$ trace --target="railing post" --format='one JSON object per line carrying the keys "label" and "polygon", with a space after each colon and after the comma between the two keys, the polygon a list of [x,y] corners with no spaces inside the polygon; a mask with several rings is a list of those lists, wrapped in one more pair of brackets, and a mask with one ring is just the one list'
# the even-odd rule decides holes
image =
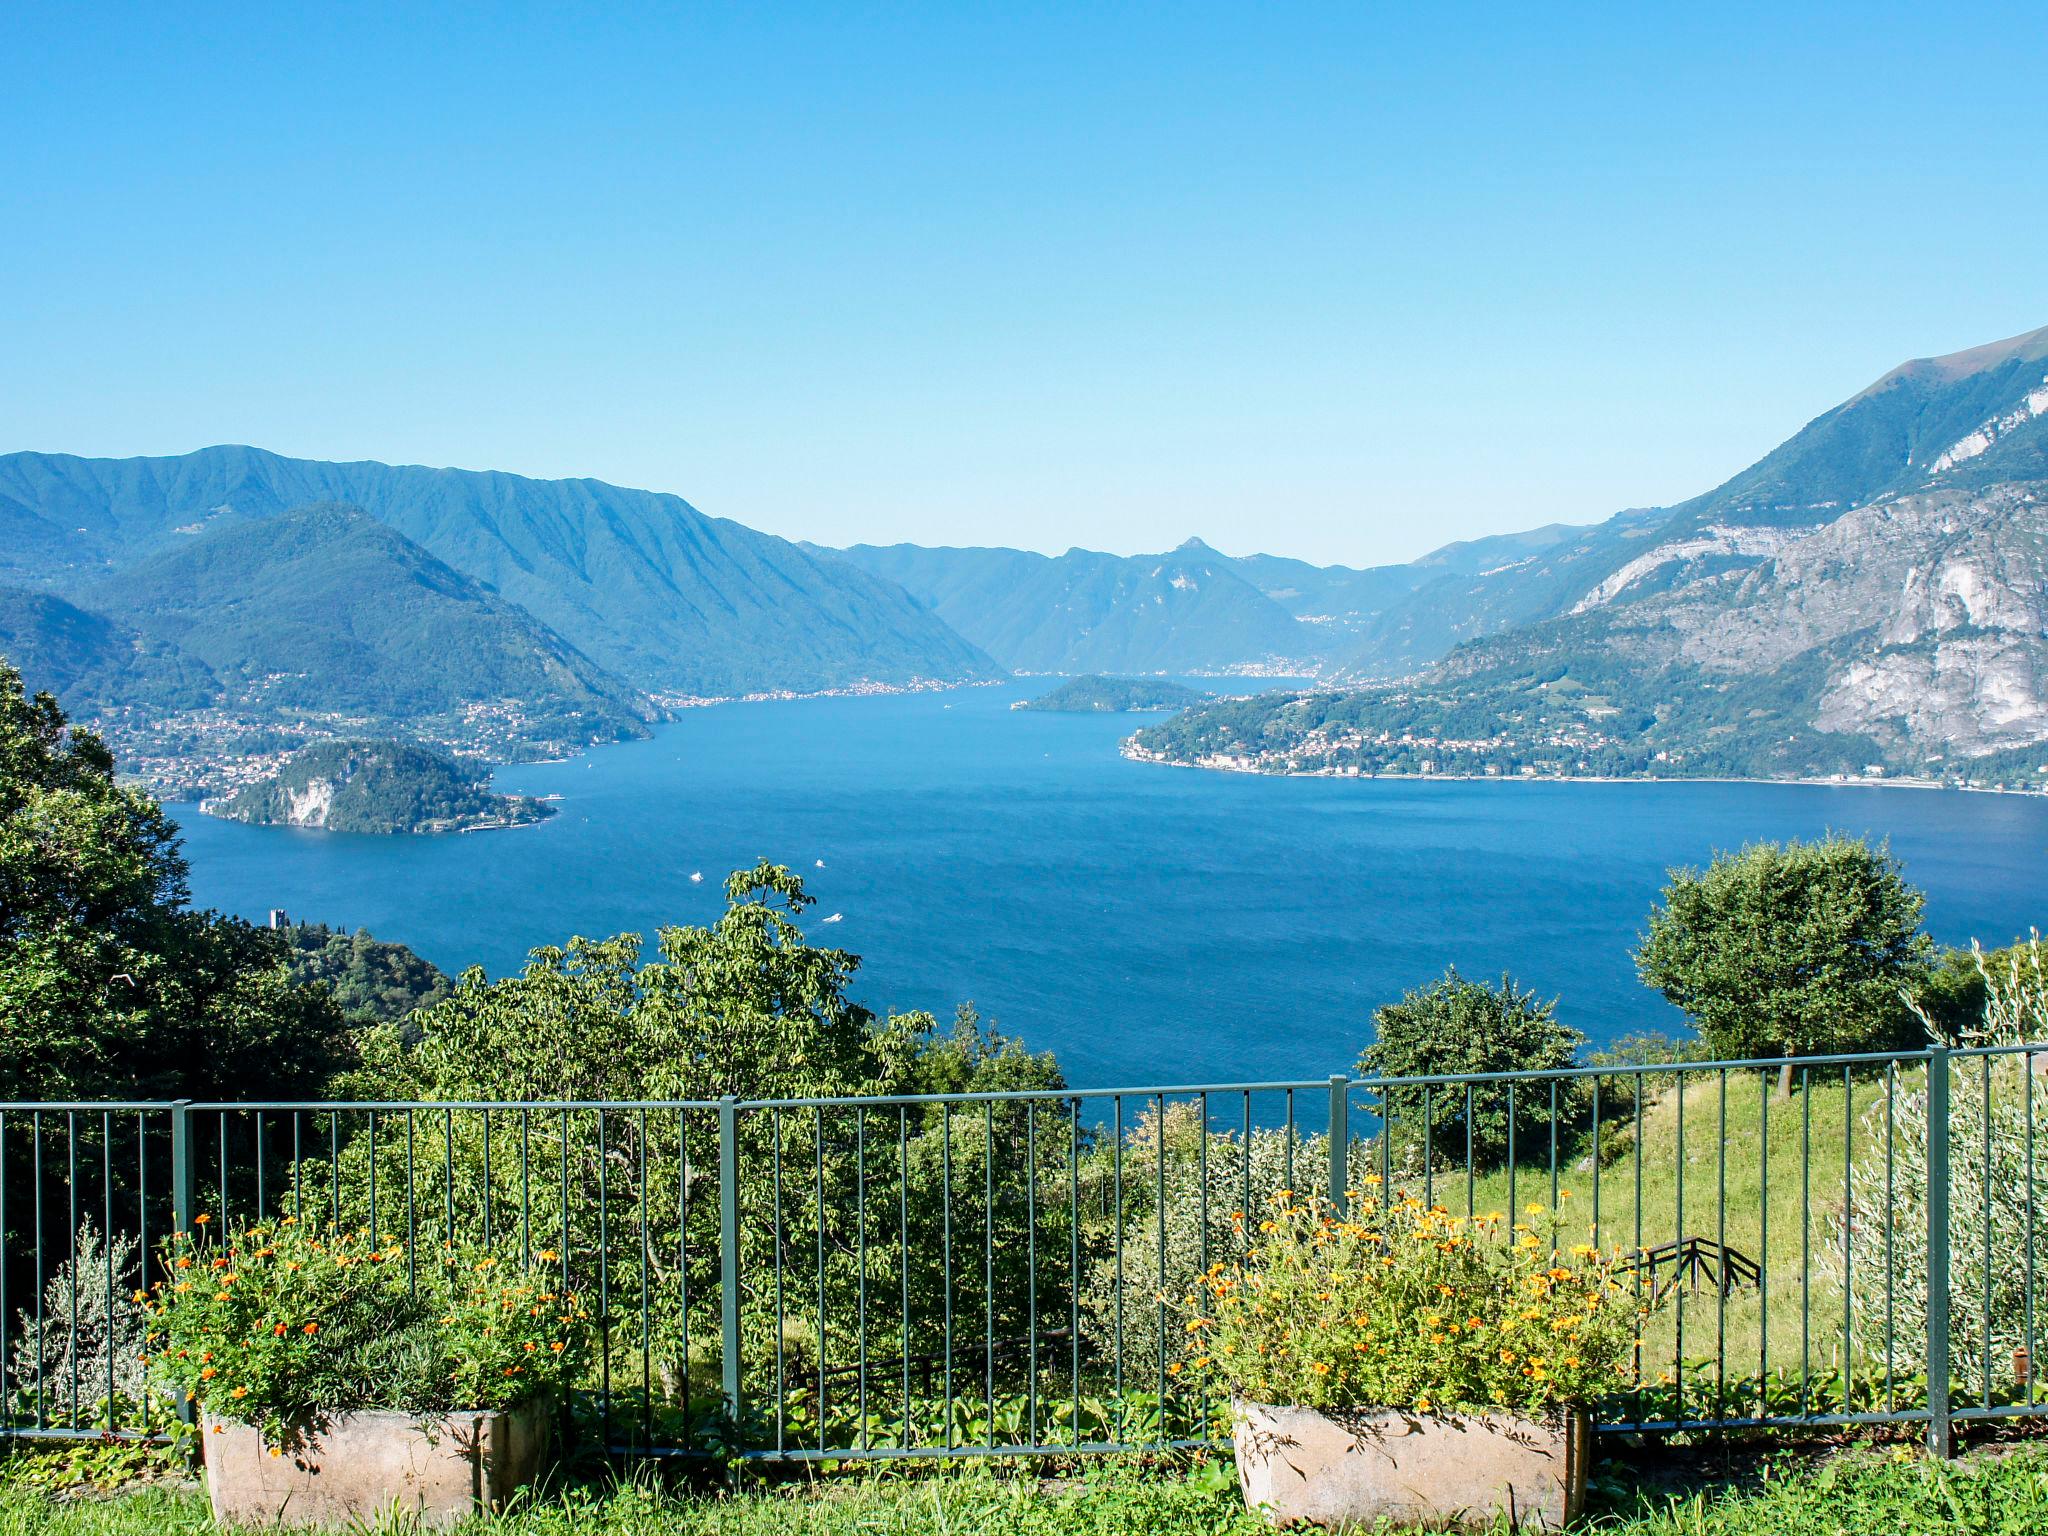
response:
{"label": "railing post", "polygon": [[[189,1233],[195,1229],[198,1176],[198,1149],[191,1118],[191,1100],[180,1099],[173,1102],[170,1112],[172,1180],[172,1231]],[[195,1405],[189,1395],[181,1395],[176,1405],[177,1416],[186,1426],[196,1423]]]}
{"label": "railing post", "polygon": [[722,1380],[726,1408],[737,1451],[742,1408],[740,1217],[739,1162],[737,1136],[737,1099],[729,1094],[719,1100],[719,1177],[721,1260]]}
{"label": "railing post", "polygon": [[1928,1053],[1927,1136],[1927,1362],[1929,1413],[1927,1448],[1930,1456],[1946,1459],[1954,1453],[1950,1395],[1950,1072],[1947,1048],[1937,1042]]}
{"label": "railing post", "polygon": [[1329,1118],[1328,1197],[1334,1214],[1341,1219],[1348,1214],[1348,1146],[1349,1142],[1348,1117],[1350,1081],[1346,1074],[1334,1074],[1329,1078],[1330,1110]]}

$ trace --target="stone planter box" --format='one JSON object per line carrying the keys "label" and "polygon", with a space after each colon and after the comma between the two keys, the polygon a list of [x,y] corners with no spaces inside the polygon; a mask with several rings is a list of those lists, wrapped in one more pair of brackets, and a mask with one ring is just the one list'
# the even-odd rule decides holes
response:
{"label": "stone planter box", "polygon": [[424,1425],[404,1411],[368,1411],[337,1417],[324,1432],[274,1457],[258,1429],[204,1414],[202,1439],[208,1487],[214,1518],[223,1525],[299,1526],[360,1524],[394,1508],[430,1527],[446,1527],[480,1509],[497,1509],[539,1475],[551,1421],[545,1404],[535,1401],[505,1411],[452,1413]]}
{"label": "stone planter box", "polygon": [[1503,1414],[1426,1414],[1394,1409],[1367,1409],[1338,1416],[1304,1408],[1262,1405],[1239,1400],[1232,1403],[1236,1465],[1247,1508],[1264,1511],[1275,1525],[1306,1523],[1337,1529],[1379,1521],[1428,1526],[1484,1525],[1505,1514],[1521,1527],[1559,1528],[1583,1509],[1590,1429],[1584,1413],[1566,1414],[1549,1423]]}

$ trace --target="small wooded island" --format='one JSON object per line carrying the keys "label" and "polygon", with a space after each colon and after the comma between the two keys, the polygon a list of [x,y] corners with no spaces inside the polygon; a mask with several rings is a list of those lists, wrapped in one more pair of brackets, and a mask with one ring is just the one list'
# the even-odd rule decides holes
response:
{"label": "small wooded island", "polygon": [[391,740],[339,740],[314,743],[297,754],[274,777],[246,786],[227,798],[202,802],[201,809],[210,815],[244,822],[374,834],[433,834],[525,825],[553,815],[553,806],[533,797],[497,793],[488,788],[489,771],[419,746]]}
{"label": "small wooded island", "polygon": [[1012,709],[1063,712],[1110,712],[1176,711],[1207,701],[1209,696],[1190,688],[1161,679],[1133,679],[1086,675],[1069,681],[1039,698],[1013,703]]}

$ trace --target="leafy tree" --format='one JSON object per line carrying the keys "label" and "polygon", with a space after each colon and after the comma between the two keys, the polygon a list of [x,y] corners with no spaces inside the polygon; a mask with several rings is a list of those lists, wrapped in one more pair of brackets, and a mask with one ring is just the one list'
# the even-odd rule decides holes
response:
{"label": "leafy tree", "polygon": [[1818,842],[1759,843],[1716,857],[1706,871],[1674,870],[1636,955],[1640,977],[1692,1017],[1714,1054],[1727,1058],[1842,1053],[1884,1049],[1902,1043],[1914,1025],[1901,993],[1920,984],[1929,968],[1933,945],[1920,928],[1925,897],[1906,882],[1887,849],[1832,833]]}
{"label": "leafy tree", "polygon": [[[800,1110],[747,1109],[736,1120],[749,1390],[784,1394],[829,1360],[919,1352],[951,1306],[1004,1339],[1026,1329],[1032,1298],[1047,1316],[1068,1308],[1070,1230],[1056,1200],[1083,1129],[1068,1102],[935,1106],[865,1101],[887,1095],[1062,1088],[1054,1059],[1029,1053],[963,1007],[947,1032],[927,1013],[879,1017],[847,996],[860,957],[807,942],[799,919],[812,900],[792,871],[764,861],[726,881],[727,910],[710,926],[661,929],[652,958],[634,933],[534,950],[520,974],[495,981],[472,969],[446,999],[413,1015],[420,1043],[408,1051],[396,1029],[377,1030],[355,1085],[363,1096],[443,1103],[664,1101],[643,1109],[435,1110],[360,1125],[331,1183],[352,1221],[403,1190],[408,1221],[529,1234],[585,1284],[602,1279],[615,1338],[641,1342],[658,1399],[687,1415],[717,1399],[709,1368],[719,1346],[716,1305],[721,1279],[719,1097],[857,1099]],[[949,1241],[958,1255],[949,1279],[942,1262]]]}
{"label": "leafy tree", "polygon": [[312,923],[297,923],[285,933],[290,948],[289,975],[297,986],[325,985],[353,1027],[402,1022],[417,1009],[432,1005],[452,995],[452,986],[444,973],[405,944],[378,940],[364,928],[351,933]]}
{"label": "leafy tree", "polygon": [[331,997],[289,984],[282,939],[239,920],[192,909],[177,828],[153,798],[115,783],[113,757],[95,733],[72,727],[50,695],[26,696],[18,672],[0,660],[0,1098],[290,1097],[315,1091],[346,1055],[346,1032]]}
{"label": "leafy tree", "polygon": [[[1453,965],[1438,979],[1375,1011],[1376,1036],[1358,1063],[1367,1074],[1397,1079],[1570,1068],[1584,1036],[1556,1020],[1553,1003],[1542,1002],[1504,973],[1497,987],[1463,977]],[[1446,1084],[1433,1087],[1392,1090],[1386,1095],[1398,1128],[1419,1145],[1427,1127],[1428,1151],[1462,1161],[1468,1144],[1476,1167],[1497,1166],[1508,1158],[1511,1147],[1528,1152],[1542,1146],[1577,1095],[1560,1093],[1556,1102],[1543,1084],[1522,1084],[1512,1095],[1503,1084],[1478,1085],[1468,1098],[1464,1085]]]}

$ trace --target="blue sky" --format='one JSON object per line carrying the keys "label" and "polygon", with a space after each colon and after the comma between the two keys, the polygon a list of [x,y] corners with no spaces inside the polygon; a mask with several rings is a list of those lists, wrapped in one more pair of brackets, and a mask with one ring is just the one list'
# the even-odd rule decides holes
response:
{"label": "blue sky", "polygon": [[2048,34],[2040,7],[1174,6],[390,8],[10,6],[0,20],[0,446],[123,456],[246,441],[292,454],[584,475],[679,492],[707,511],[797,538],[1156,550],[1198,533],[1222,548],[1358,563],[1408,558],[1446,540],[1679,499],[1708,487],[1899,361],[2048,324],[2048,193],[2039,122]]}

